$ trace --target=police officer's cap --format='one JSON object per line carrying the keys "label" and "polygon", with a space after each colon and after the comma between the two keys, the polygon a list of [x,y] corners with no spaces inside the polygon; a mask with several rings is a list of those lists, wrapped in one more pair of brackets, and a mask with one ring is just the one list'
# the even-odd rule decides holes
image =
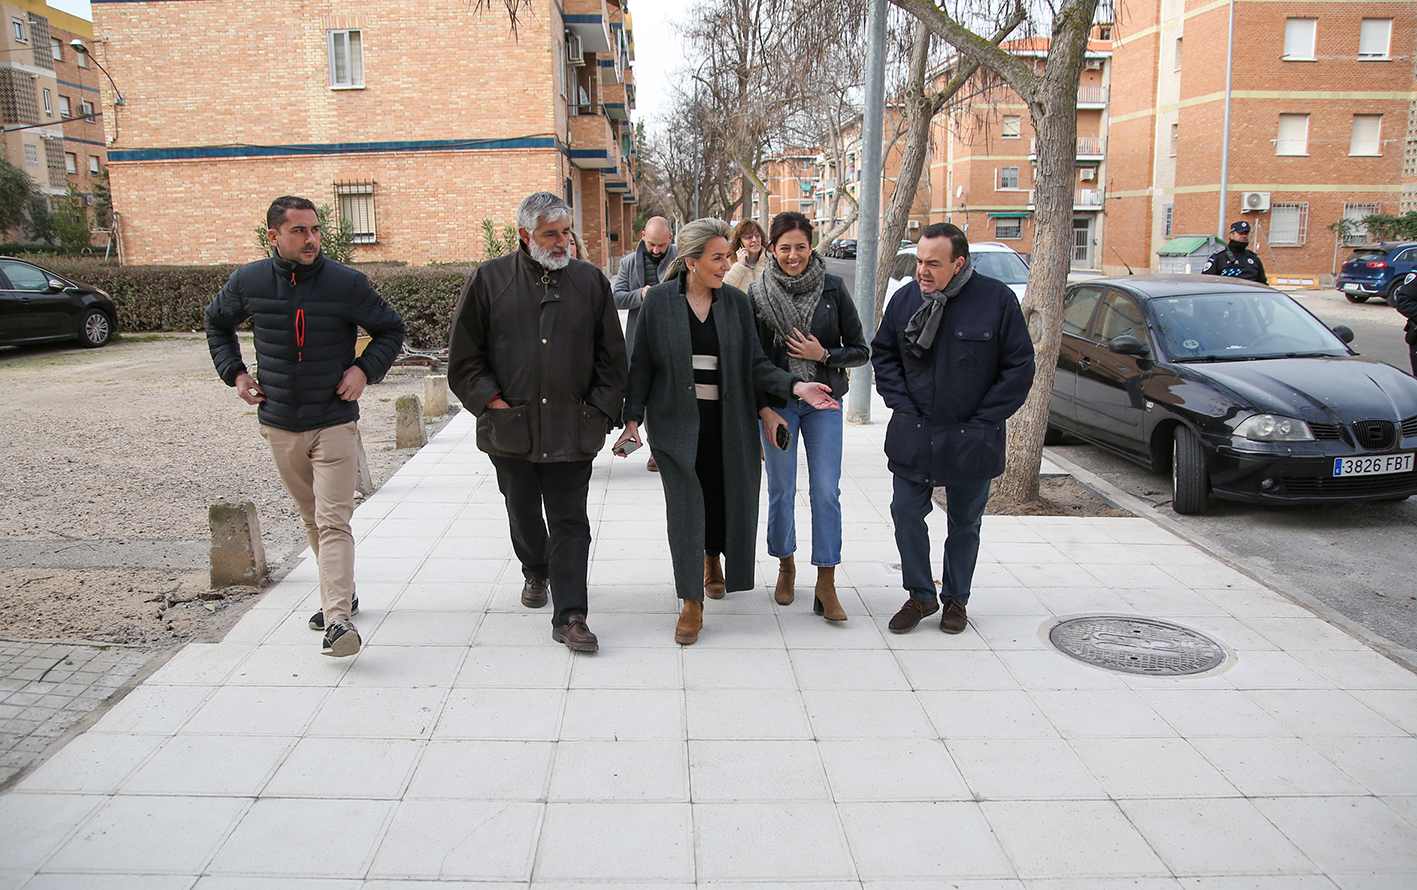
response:
{"label": "police officer's cap", "polygon": [[1230,232],[1242,234],[1249,234],[1251,230],[1250,223],[1244,220],[1233,223],[1230,227]]}

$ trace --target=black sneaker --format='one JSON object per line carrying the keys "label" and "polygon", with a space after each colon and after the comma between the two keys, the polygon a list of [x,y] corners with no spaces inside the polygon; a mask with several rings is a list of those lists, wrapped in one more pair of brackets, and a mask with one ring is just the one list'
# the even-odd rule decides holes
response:
{"label": "black sneaker", "polygon": [[326,632],[323,640],[322,655],[334,657],[348,657],[358,653],[362,642],[358,632],[354,625],[349,620],[336,620]]}
{"label": "black sneaker", "polygon": [[[323,611],[321,610],[313,614],[309,620],[308,627],[312,630],[320,631],[325,629],[325,625]],[[352,600],[351,609],[351,616],[359,613],[359,602],[357,596]]]}

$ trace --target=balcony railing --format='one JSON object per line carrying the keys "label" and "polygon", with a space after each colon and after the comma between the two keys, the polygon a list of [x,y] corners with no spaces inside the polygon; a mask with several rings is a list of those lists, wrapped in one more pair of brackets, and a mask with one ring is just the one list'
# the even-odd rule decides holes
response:
{"label": "balcony railing", "polygon": [[1083,85],[1078,87],[1077,101],[1078,105],[1105,105],[1108,101],[1108,87],[1103,85]]}
{"label": "balcony railing", "polygon": [[[1075,190],[1074,207],[1079,209],[1098,208],[1104,207],[1105,197],[1104,190],[1100,189],[1085,188]],[[1031,210],[1034,206],[1036,190],[1028,190],[1028,206]]]}
{"label": "balcony railing", "polygon": [[[1080,158],[1100,158],[1105,156],[1106,146],[1106,139],[1102,137],[1079,137],[1076,141],[1076,156]],[[1029,153],[1030,157],[1037,157],[1037,141],[1035,137],[1030,142],[1030,148]]]}

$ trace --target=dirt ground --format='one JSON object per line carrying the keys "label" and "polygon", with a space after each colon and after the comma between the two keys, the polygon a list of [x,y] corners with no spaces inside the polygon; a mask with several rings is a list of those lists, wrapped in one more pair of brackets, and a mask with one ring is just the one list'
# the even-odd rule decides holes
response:
{"label": "dirt ground", "polygon": [[[271,570],[305,547],[303,527],[276,474],[252,409],[216,378],[202,335],[123,336],[100,350],[50,347],[0,348],[0,561],[0,638],[86,640],[160,647],[194,639],[217,639],[240,613],[238,605],[260,591],[253,588],[209,589],[207,509],[218,498],[254,501]],[[396,398],[421,393],[426,367],[396,368],[361,398],[361,430],[376,489],[416,451],[394,449]],[[1124,515],[1070,478],[1044,478],[1039,502],[1019,508],[991,504],[988,512],[1036,515]],[[430,436],[447,421],[429,423]]]}
{"label": "dirt ground", "polygon": [[[0,638],[88,640],[158,646],[219,635],[232,620],[231,605],[258,591],[243,587],[210,592],[206,550],[210,543],[207,509],[218,498],[254,501],[268,560],[275,572],[282,561],[305,546],[303,525],[278,479],[253,409],[216,377],[202,335],[124,336],[98,351],[55,347],[0,347],[0,551]],[[394,449],[396,398],[421,393],[426,368],[394,368],[383,382],[369,387],[361,399],[361,431],[375,486],[382,485],[415,451]],[[430,436],[447,420],[429,424]],[[248,337],[242,351],[252,354]]]}

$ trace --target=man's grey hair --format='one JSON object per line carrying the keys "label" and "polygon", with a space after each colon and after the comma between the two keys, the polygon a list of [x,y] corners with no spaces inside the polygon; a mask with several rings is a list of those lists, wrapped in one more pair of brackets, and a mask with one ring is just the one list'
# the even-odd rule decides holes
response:
{"label": "man's grey hair", "polygon": [[697,259],[701,257],[710,241],[715,237],[730,238],[731,228],[727,222],[716,218],[702,218],[688,223],[682,227],[676,238],[676,259],[666,274],[666,278],[672,278],[687,269],[686,259]]}
{"label": "man's grey hair", "polygon": [[520,204],[517,213],[517,225],[531,232],[535,230],[541,223],[571,218],[573,211],[569,204],[560,197],[550,192],[540,191],[527,196]]}

